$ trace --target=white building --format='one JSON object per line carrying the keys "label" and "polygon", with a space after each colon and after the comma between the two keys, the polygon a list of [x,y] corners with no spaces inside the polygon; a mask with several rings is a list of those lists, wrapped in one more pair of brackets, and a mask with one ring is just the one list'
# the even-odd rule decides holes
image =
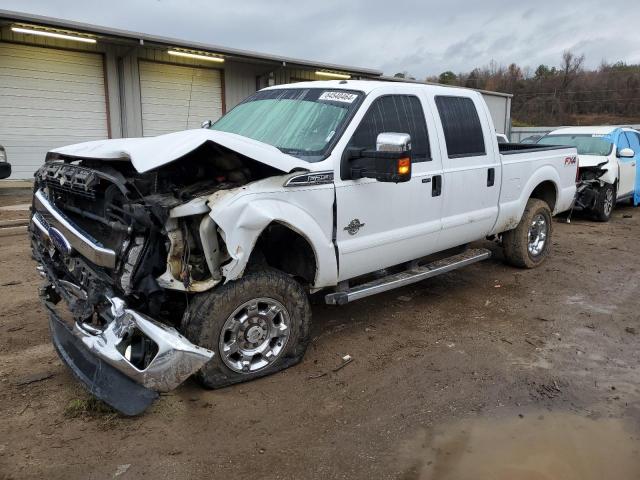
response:
{"label": "white building", "polygon": [[[29,179],[42,163],[47,151],[58,146],[105,138],[151,136],[200,126],[202,120],[215,120],[250,94],[268,85],[329,78],[381,79],[382,71],[288,58],[125,31],[51,18],[0,10],[0,145],[4,146],[13,169],[12,179]],[[507,132],[510,120],[510,95],[484,92],[499,132]]]}

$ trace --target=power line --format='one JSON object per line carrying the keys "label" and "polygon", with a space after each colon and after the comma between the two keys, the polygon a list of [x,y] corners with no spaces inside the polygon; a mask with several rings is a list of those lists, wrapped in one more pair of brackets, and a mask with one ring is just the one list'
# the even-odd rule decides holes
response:
{"label": "power line", "polygon": [[[631,97],[633,98],[615,99],[606,99],[584,100],[556,100],[556,103],[567,103],[571,104],[580,103],[601,103],[624,102],[628,102],[634,100],[640,100],[640,97]],[[541,99],[544,101],[552,101],[555,99]]]}
{"label": "power line", "polygon": [[[564,94],[578,94],[591,93],[614,92],[623,92],[640,90],[640,86],[637,88],[613,89],[590,90],[572,91],[568,91]],[[535,92],[527,93],[514,93],[514,95],[523,96],[553,95],[557,95],[559,93],[557,92],[545,92],[533,93]]]}

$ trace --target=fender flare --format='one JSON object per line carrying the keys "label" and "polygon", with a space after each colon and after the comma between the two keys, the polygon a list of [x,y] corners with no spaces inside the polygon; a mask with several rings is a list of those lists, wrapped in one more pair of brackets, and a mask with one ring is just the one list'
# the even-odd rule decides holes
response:
{"label": "fender flare", "polygon": [[[525,210],[527,201],[530,199],[533,192],[538,186],[545,182],[551,182],[554,188],[556,197],[556,207],[560,192],[559,186],[561,183],[560,175],[558,173],[553,167],[546,165],[537,170],[530,178],[523,190],[526,194],[521,197],[521,206],[519,212],[519,216],[521,217]],[[553,215],[556,212],[552,212]]]}
{"label": "fender flare", "polygon": [[559,187],[561,183],[559,174],[551,165],[545,165],[536,170],[529,178],[526,184],[521,188],[519,197],[501,206],[500,212],[493,228],[490,234],[496,234],[516,228],[522,217],[527,203],[536,187],[545,182],[551,182],[555,189],[556,199],[559,199],[560,192]]}
{"label": "fender flare", "polygon": [[317,288],[334,284],[337,278],[337,264],[334,247],[331,235],[327,236],[320,225],[311,215],[301,208],[282,200],[275,198],[254,199],[247,196],[229,204],[213,206],[210,215],[218,226],[231,260],[221,268],[226,282],[241,277],[259,237],[271,223],[278,222],[299,234],[311,245],[316,261],[316,275],[313,286]]}

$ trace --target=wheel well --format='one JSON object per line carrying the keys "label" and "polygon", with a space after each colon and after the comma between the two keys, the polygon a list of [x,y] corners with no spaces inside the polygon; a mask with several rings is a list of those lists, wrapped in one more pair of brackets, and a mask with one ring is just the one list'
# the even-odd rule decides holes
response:
{"label": "wheel well", "polygon": [[305,285],[310,285],[314,283],[317,267],[316,258],[312,247],[305,237],[283,224],[276,222],[272,222],[261,233],[249,260],[249,265],[265,264],[291,275]]}
{"label": "wheel well", "polygon": [[555,208],[557,196],[556,188],[553,182],[549,181],[544,181],[537,186],[533,191],[530,196],[530,198],[536,198],[546,202],[550,209],[552,213]]}

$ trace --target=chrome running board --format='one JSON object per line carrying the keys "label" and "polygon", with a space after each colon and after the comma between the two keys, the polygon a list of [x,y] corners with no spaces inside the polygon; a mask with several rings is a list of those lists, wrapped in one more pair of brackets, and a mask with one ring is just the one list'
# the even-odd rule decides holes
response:
{"label": "chrome running board", "polygon": [[398,273],[379,278],[370,282],[355,286],[346,290],[330,293],[325,296],[325,303],[335,305],[341,305],[376,294],[411,284],[487,259],[491,257],[491,253],[488,249],[471,249],[459,254],[421,266],[417,266]]}

